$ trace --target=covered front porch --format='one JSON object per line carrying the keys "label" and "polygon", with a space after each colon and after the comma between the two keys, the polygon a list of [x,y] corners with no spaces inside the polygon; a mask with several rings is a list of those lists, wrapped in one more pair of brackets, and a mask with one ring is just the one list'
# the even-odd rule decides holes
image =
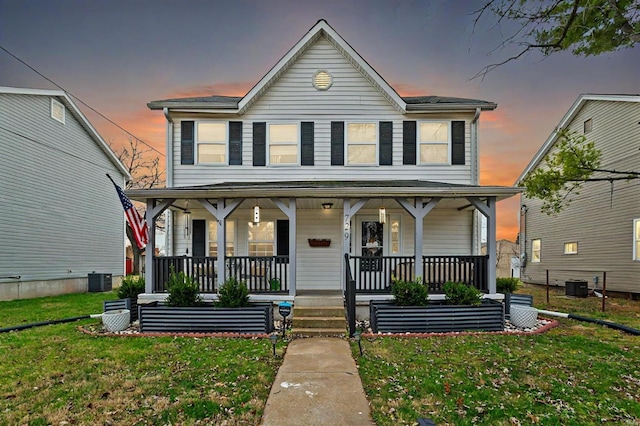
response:
{"label": "covered front porch", "polygon": [[[147,253],[155,253],[154,240],[155,222],[168,209],[167,234],[171,236],[167,256],[148,256],[145,260],[146,295],[158,298],[166,294],[166,282],[171,270],[182,271],[199,283],[202,294],[214,296],[220,286],[231,276],[246,283],[253,298],[270,300],[290,299],[303,290],[345,290],[349,271],[359,294],[389,295],[392,279],[413,280],[419,277],[428,284],[432,293],[441,292],[446,281],[463,282],[490,294],[495,292],[496,224],[495,203],[518,193],[515,188],[454,185],[419,181],[379,182],[375,181],[333,182],[259,182],[210,185],[206,186],[128,191],[129,197],[146,203],[150,235]],[[479,253],[485,240],[486,234],[486,256]],[[481,218],[485,217],[484,231]]]}

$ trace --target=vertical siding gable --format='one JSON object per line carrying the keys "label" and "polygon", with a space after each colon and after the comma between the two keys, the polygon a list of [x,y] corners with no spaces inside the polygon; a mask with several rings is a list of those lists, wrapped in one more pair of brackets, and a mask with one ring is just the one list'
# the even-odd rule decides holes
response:
{"label": "vertical siding gable", "polygon": [[253,122],[253,166],[266,166],[266,122]]}
{"label": "vertical siding gable", "polygon": [[452,121],[451,126],[451,159],[452,165],[465,165],[465,121]]}
{"label": "vertical siding gable", "polygon": [[389,121],[384,121],[379,123],[379,165],[393,165],[393,122]]}
{"label": "vertical siding gable", "polygon": [[242,151],[243,129],[243,122],[230,121],[229,124],[229,165],[242,165]]}
{"label": "vertical siding gable", "polygon": [[331,122],[331,166],[340,165],[344,165],[344,122]]}
{"label": "vertical siding gable", "polygon": [[403,165],[416,165],[416,153],[417,121],[403,121]]}
{"label": "vertical siding gable", "polygon": [[194,121],[181,121],[181,143],[180,158],[181,164],[186,165],[193,165],[194,163]]}
{"label": "vertical siding gable", "polygon": [[301,166],[314,166],[314,122],[301,122]]}

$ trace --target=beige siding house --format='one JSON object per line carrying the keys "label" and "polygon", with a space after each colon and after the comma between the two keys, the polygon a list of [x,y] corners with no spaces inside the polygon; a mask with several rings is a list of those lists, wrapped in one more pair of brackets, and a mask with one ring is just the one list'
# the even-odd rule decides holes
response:
{"label": "beige siding house", "polygon": [[[165,114],[167,129],[167,188],[128,191],[128,196],[147,203],[147,219],[151,225],[160,214],[168,215],[167,256],[147,258],[146,299],[164,298],[167,272],[171,266],[188,272],[200,282],[203,294],[214,296],[219,285],[232,275],[247,281],[253,299],[290,300],[307,291],[344,291],[347,279],[355,279],[359,297],[388,297],[392,277],[423,277],[436,292],[445,280],[463,281],[495,294],[495,202],[519,193],[515,188],[478,185],[478,129],[481,112],[496,109],[496,104],[487,101],[436,96],[402,97],[324,20],[320,21],[243,97],[215,96],[150,101],[149,108]],[[480,255],[480,216],[487,216],[489,255]]]}
{"label": "beige siding house", "polygon": [[[640,179],[631,180],[594,182],[585,183],[579,194],[573,194],[569,205],[555,217],[540,212],[541,200],[522,197],[520,215],[520,236],[522,256],[525,260],[522,275],[524,282],[545,283],[547,270],[551,285],[564,286],[567,280],[587,280],[590,288],[602,288],[605,271],[607,290],[628,293],[640,294]],[[580,96],[559,123],[558,128],[585,134],[588,141],[593,141],[602,154],[601,163],[602,168],[623,171],[640,171],[640,95],[596,95],[586,94]],[[518,179],[516,186],[532,171],[543,165],[545,156],[553,152],[556,139],[555,131],[545,143]]]}

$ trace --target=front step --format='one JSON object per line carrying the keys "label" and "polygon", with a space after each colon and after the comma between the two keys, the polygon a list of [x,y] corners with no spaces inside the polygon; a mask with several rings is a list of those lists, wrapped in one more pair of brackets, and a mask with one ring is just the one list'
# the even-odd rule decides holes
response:
{"label": "front step", "polygon": [[340,292],[316,292],[299,295],[295,297],[294,301],[293,316],[293,326],[292,333],[296,335],[311,336],[341,336],[345,334],[346,326],[345,313],[342,295]]}

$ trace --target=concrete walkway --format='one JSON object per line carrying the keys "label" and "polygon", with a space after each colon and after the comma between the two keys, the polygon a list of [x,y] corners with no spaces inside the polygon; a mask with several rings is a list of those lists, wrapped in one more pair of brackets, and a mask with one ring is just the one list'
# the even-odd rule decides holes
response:
{"label": "concrete walkway", "polygon": [[279,370],[267,401],[262,421],[263,426],[311,425],[321,425],[368,426],[372,425],[368,402],[365,397],[361,381],[347,341],[339,338],[318,337],[293,340],[288,346],[283,363]]}

